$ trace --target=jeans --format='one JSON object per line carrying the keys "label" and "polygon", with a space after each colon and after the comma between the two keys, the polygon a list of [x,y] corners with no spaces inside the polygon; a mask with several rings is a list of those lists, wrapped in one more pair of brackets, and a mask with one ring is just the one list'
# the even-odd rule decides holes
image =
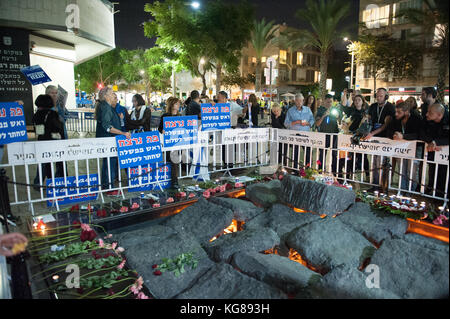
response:
{"label": "jeans", "polygon": [[110,166],[110,169],[111,181],[109,180],[108,167],[108,159],[103,157],[103,161],[101,171],[101,182],[102,188],[103,190],[113,188],[114,184],[114,181],[117,179],[118,175],[118,157],[111,157],[109,162]]}

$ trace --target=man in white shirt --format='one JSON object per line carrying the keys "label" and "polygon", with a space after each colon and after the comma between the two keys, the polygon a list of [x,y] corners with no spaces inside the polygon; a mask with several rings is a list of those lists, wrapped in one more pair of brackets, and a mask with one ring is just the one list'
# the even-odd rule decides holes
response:
{"label": "man in white shirt", "polygon": [[238,103],[232,101],[228,101],[228,94],[224,91],[220,91],[217,97],[218,101],[218,103],[228,103],[230,104],[231,122],[231,127],[233,128],[237,127],[238,119],[238,118],[243,116],[243,108],[237,104]]}

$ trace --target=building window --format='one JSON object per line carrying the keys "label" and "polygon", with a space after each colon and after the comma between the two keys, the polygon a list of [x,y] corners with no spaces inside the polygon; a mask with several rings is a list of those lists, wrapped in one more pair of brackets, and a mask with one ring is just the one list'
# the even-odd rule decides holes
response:
{"label": "building window", "polygon": [[257,62],[257,61],[256,57],[252,57],[252,63],[256,64]]}
{"label": "building window", "polygon": [[283,50],[280,50],[280,64],[286,64],[287,60],[287,51]]}
{"label": "building window", "polygon": [[[434,33],[434,37],[431,45],[434,47],[439,47],[445,37],[445,26],[441,24],[437,24],[435,27]],[[448,39],[447,40],[448,42]]]}
{"label": "building window", "polygon": [[363,77],[366,79],[371,78],[370,71],[370,67],[365,65],[363,69],[364,69],[363,72],[364,72]]}
{"label": "building window", "polygon": [[386,5],[381,7],[374,5],[368,5],[362,14],[362,22],[365,23],[366,27],[370,29],[383,27],[389,25],[389,20],[390,6]]}
{"label": "building window", "polygon": [[393,24],[403,24],[408,23],[407,19],[404,17],[396,17],[402,10],[409,9],[422,9],[422,0],[405,0],[407,1],[403,1],[393,4]]}
{"label": "building window", "polygon": [[267,58],[266,57],[262,57],[261,60],[262,63],[266,63]]}
{"label": "building window", "polygon": [[301,52],[297,52],[297,59],[296,64],[298,65],[302,65],[303,63],[303,53]]}
{"label": "building window", "polygon": [[315,71],[313,70],[307,70],[306,73],[306,81],[309,82],[314,82],[315,78]]}
{"label": "building window", "polygon": [[314,81],[315,83],[319,82],[320,77],[320,73],[319,71],[315,71],[314,74]]}

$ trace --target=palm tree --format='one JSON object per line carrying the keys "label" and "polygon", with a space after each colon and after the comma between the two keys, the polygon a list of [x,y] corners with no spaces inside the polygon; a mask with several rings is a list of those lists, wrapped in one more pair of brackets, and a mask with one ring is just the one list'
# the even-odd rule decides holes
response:
{"label": "palm tree", "polygon": [[396,17],[396,18],[403,17],[407,19],[410,23],[422,26],[423,30],[423,34],[434,36],[431,51],[434,55],[435,60],[439,67],[437,82],[437,89],[438,93],[437,97],[438,101],[443,102],[444,98],[445,81],[447,77],[449,65],[449,1],[443,0],[423,0],[424,8],[413,8],[400,10]]}
{"label": "palm tree", "polygon": [[349,12],[350,3],[339,0],[306,0],[306,8],[297,10],[296,17],[301,20],[306,21],[310,24],[311,30],[295,30],[284,34],[288,39],[289,47],[296,49],[310,47],[317,48],[320,52],[320,81],[319,88],[322,100],[326,93],[326,85],[328,62],[330,52],[334,44],[342,39],[342,34],[338,30],[339,25]]}
{"label": "palm tree", "polygon": [[255,86],[255,91],[260,93],[261,89],[261,62],[264,50],[275,37],[275,34],[278,29],[277,25],[274,28],[274,21],[266,22],[264,18],[259,22],[255,20],[253,26],[251,33],[251,43],[256,53],[256,69],[255,73],[256,77]]}

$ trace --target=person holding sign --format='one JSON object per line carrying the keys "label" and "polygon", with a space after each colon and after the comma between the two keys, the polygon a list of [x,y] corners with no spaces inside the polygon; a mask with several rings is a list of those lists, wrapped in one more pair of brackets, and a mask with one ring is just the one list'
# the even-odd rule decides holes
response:
{"label": "person holding sign", "polygon": [[[167,117],[182,116],[179,112],[181,102],[178,98],[174,97],[170,97],[167,101],[166,111],[161,117],[160,123],[158,129],[161,134],[164,134],[164,118]],[[170,157],[170,152],[166,152],[166,163],[171,163],[171,176],[172,188],[178,188],[178,175],[177,164],[173,163]]]}
{"label": "person holding sign", "polygon": [[[112,105],[116,99],[112,88],[107,87],[99,90],[99,103],[97,106],[95,115],[97,120],[96,137],[112,137],[118,135],[124,135],[127,139],[131,138],[131,134],[128,132],[121,132],[121,122],[118,113],[113,109]],[[103,158],[101,177],[102,189],[110,189],[118,175],[118,157],[111,157],[109,162],[109,175],[108,173],[108,162],[107,158]],[[108,195],[117,196],[119,191],[105,193]],[[107,176],[110,175],[111,181]]]}
{"label": "person holding sign", "polygon": [[[59,118],[59,114],[53,110],[54,106],[54,101],[50,95],[39,95],[35,101],[35,104],[38,109],[33,117],[33,121],[38,141],[59,140],[64,139],[64,132],[63,125]],[[44,163],[42,165],[43,183],[46,178],[52,178],[51,163]],[[63,162],[56,162],[56,175],[53,177],[63,177]],[[34,181],[34,189],[39,190],[40,181],[39,168]]]}

